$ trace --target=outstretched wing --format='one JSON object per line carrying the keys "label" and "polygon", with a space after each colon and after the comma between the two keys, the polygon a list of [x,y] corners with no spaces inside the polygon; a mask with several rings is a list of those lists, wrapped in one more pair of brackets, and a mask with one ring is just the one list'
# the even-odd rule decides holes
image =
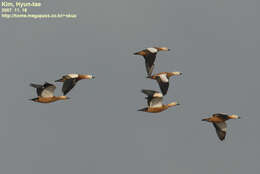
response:
{"label": "outstretched wing", "polygon": [[66,95],[76,84],[78,80],[75,78],[70,78],[72,79],[68,79],[64,81],[62,89],[63,94]]}
{"label": "outstretched wing", "polygon": [[153,98],[152,98],[148,104],[149,107],[152,108],[162,107],[162,97],[155,97]]}
{"label": "outstretched wing", "polygon": [[220,122],[218,123],[213,123],[214,126],[216,130],[216,132],[220,140],[223,141],[225,138],[226,134],[227,126],[225,122]]}
{"label": "outstretched wing", "polygon": [[156,91],[147,89],[143,89],[142,92],[148,96],[152,96],[156,93],[159,93]]}
{"label": "outstretched wing", "polygon": [[56,88],[56,86],[47,82],[45,82],[45,85],[44,83],[43,88],[39,96],[44,97],[53,97],[54,96],[54,92]]}
{"label": "outstretched wing", "polygon": [[157,81],[161,90],[162,94],[165,95],[166,95],[169,87],[169,80],[166,75],[167,74],[162,74],[159,76],[157,76]]}
{"label": "outstretched wing", "polygon": [[143,89],[142,92],[147,95],[146,100],[147,98],[147,103],[149,107],[158,107],[162,106],[162,94],[158,92],[153,90]]}
{"label": "outstretched wing", "polygon": [[146,69],[148,77],[149,75],[150,77],[152,73],[154,68],[154,64],[156,57],[156,53],[146,52],[148,53],[144,56]]}
{"label": "outstretched wing", "polygon": [[30,86],[36,88],[37,95],[40,96],[41,96],[42,90],[43,92],[44,86],[43,85],[31,83]]}

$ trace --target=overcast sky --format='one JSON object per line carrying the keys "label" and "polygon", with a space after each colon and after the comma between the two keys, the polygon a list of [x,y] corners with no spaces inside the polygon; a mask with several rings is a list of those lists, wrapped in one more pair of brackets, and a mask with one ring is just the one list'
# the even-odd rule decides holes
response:
{"label": "overcast sky", "polygon": [[[43,13],[65,11],[78,14],[78,19],[53,19],[45,20],[23,19],[0,19],[0,32],[1,36],[0,47],[1,56],[0,71],[1,82],[0,101],[1,114],[0,119],[0,173],[7,174],[153,174],[243,174],[247,173],[256,174],[260,171],[260,149],[259,106],[260,44],[259,1],[255,0],[103,0],[46,0],[39,10]],[[171,52],[162,52],[158,54],[154,73],[169,71],[182,71],[184,76],[171,79],[169,91],[163,102],[179,101],[181,105],[158,114],[140,112],[136,110],[146,106],[145,96],[140,91],[144,89],[160,90],[155,81],[147,79],[143,58],[132,53],[153,46],[166,46],[171,48]],[[97,79],[80,81],[68,95],[72,99],[48,104],[35,103],[27,99],[36,97],[36,91],[28,85],[32,83],[43,83],[47,81],[51,83],[67,73],[94,73]],[[212,124],[200,122],[202,118],[207,117],[216,112],[223,112],[240,115],[242,119],[228,121],[228,132],[224,142],[219,141]],[[61,95],[61,84],[57,83],[55,95]]]}

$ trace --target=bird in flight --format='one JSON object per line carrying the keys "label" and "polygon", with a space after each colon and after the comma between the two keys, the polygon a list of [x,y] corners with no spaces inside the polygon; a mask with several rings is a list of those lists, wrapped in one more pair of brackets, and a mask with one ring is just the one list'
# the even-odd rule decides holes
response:
{"label": "bird in flight", "polygon": [[143,108],[138,110],[139,111],[155,113],[161,112],[171,107],[179,105],[179,103],[177,102],[172,102],[166,105],[162,104],[163,96],[163,94],[159,92],[151,90],[145,89],[141,91],[147,96],[146,98],[148,107]]}
{"label": "bird in flight", "polygon": [[62,78],[55,81],[56,82],[63,82],[62,91],[64,95],[65,95],[75,86],[77,82],[83,79],[93,79],[96,77],[92,75],[82,74],[68,74],[63,76],[62,77]]}
{"label": "bird in flight", "polygon": [[163,95],[166,95],[169,87],[169,78],[172,76],[178,76],[182,75],[182,72],[163,72],[159,73],[155,75],[153,75],[150,77],[149,78],[156,80],[160,88]]}
{"label": "bird in flight", "polygon": [[226,135],[227,127],[226,121],[230,119],[240,119],[240,117],[236,115],[230,115],[223,113],[216,113],[212,115],[212,117],[202,119],[202,121],[205,121],[213,123],[214,128],[215,126],[216,132],[217,134],[219,139],[222,141],[224,140]]}
{"label": "bird in flight", "polygon": [[36,98],[31,99],[32,101],[42,103],[49,103],[54,102],[60,100],[65,100],[70,99],[66,96],[54,96],[54,92],[56,88],[56,86],[47,82],[46,81],[43,85],[31,83],[30,86],[36,88],[36,90],[38,97]]}
{"label": "bird in flight", "polygon": [[150,47],[152,48],[147,48],[141,51],[134,53],[134,55],[140,55],[144,57],[145,61],[145,65],[147,73],[147,76],[150,77],[154,68],[154,63],[156,58],[156,54],[160,51],[170,51],[170,49],[166,47]]}

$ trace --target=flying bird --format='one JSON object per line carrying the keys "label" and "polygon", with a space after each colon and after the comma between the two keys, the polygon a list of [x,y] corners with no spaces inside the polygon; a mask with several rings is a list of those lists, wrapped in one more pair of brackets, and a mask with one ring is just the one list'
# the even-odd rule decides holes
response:
{"label": "flying bird", "polygon": [[149,78],[156,80],[160,88],[163,95],[166,95],[169,87],[169,78],[172,76],[178,76],[182,75],[182,72],[163,72],[159,73],[155,75],[153,75],[150,77]]}
{"label": "flying bird", "polygon": [[217,114],[213,114],[212,117],[206,118],[201,120],[204,121],[205,121],[213,123],[214,128],[215,126],[216,132],[217,134],[219,139],[222,141],[225,139],[227,129],[227,125],[225,121],[231,119],[239,119],[240,117],[236,115],[230,115],[223,113],[215,113]]}
{"label": "flying bird", "polygon": [[134,55],[140,55],[144,57],[145,61],[145,65],[147,73],[147,76],[150,77],[154,68],[154,63],[156,58],[156,54],[160,51],[170,51],[170,49],[166,47],[150,47],[152,48],[148,48],[138,52],[134,53]]}
{"label": "flying bird", "polygon": [[43,85],[37,84],[35,84],[31,83],[30,86],[36,88],[36,91],[38,96],[37,98],[29,99],[35,102],[44,103],[49,103],[54,102],[59,100],[63,100],[70,99],[66,96],[54,96],[54,92],[56,88],[56,86],[47,82],[46,81]]}
{"label": "flying bird", "polygon": [[166,105],[162,104],[163,96],[163,94],[159,92],[151,90],[145,89],[141,91],[148,97],[146,97],[147,101],[148,107],[143,108],[138,110],[139,111],[155,113],[161,112],[169,108],[175,106],[180,104],[177,102],[172,102]]}
{"label": "flying bird", "polygon": [[62,77],[62,78],[58,80],[54,81],[57,82],[63,82],[63,84],[62,91],[65,96],[76,84],[79,80],[86,79],[93,79],[96,77],[92,75],[82,74],[68,74],[63,76]]}

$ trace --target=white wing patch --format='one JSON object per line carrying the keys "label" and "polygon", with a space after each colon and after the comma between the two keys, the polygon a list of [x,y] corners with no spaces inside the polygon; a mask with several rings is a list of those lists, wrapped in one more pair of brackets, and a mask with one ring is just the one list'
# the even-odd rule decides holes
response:
{"label": "white wing patch", "polygon": [[169,82],[168,78],[167,78],[166,74],[160,74],[160,78],[162,81],[163,82]]}
{"label": "white wing patch", "polygon": [[155,53],[159,51],[155,48],[151,47],[152,48],[147,48],[148,51],[152,53]]}
{"label": "white wing patch", "polygon": [[162,98],[156,97],[152,99],[150,103],[150,106],[149,107],[153,108],[162,107]]}
{"label": "white wing patch", "polygon": [[54,96],[54,92],[56,88],[55,86],[50,86],[46,88],[42,91],[41,96],[42,97],[53,97]]}
{"label": "white wing patch", "polygon": [[66,75],[69,76],[71,78],[78,78],[79,75],[77,74],[70,74]]}
{"label": "white wing patch", "polygon": [[216,124],[220,129],[222,131],[226,132],[227,131],[227,127],[225,122],[219,122],[221,123],[216,123]]}

